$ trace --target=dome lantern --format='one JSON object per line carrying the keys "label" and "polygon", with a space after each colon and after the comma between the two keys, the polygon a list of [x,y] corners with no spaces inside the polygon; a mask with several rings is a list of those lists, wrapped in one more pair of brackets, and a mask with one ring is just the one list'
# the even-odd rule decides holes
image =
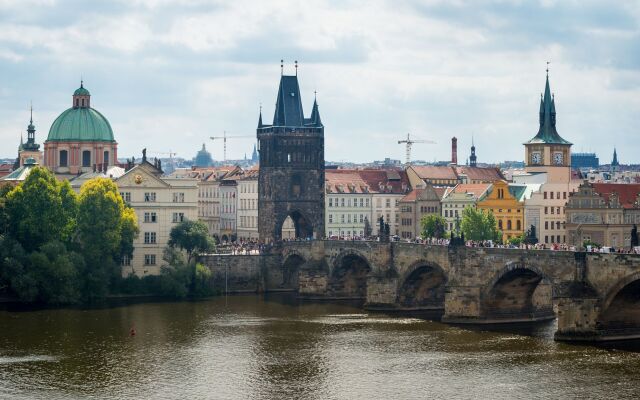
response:
{"label": "dome lantern", "polygon": [[73,101],[72,108],[90,108],[90,93],[83,85],[83,80],[81,80],[80,88],[76,89],[73,95]]}

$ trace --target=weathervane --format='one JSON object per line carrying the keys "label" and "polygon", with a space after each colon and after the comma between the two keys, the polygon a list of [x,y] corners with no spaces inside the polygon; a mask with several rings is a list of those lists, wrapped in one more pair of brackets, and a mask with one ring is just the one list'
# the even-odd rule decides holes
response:
{"label": "weathervane", "polygon": [[546,62],[547,66],[546,71],[547,72],[547,76],[548,76],[549,70],[549,66],[550,62],[548,61]]}

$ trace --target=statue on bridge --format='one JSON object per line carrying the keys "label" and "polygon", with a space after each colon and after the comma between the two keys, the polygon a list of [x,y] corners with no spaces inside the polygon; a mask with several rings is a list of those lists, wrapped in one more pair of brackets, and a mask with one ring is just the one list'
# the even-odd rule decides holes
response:
{"label": "statue on bridge", "polygon": [[532,224],[528,230],[526,235],[524,239],[524,243],[533,245],[538,243],[538,240],[536,236],[536,229],[535,225]]}

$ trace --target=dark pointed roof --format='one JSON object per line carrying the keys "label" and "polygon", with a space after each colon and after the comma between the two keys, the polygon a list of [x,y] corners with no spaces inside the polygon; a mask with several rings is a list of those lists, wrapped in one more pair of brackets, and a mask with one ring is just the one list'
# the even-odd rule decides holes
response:
{"label": "dark pointed roof", "polygon": [[264,126],[262,120],[262,116],[261,109],[259,115],[258,128],[262,128]]}
{"label": "dark pointed roof", "polygon": [[289,76],[283,75],[281,77],[273,123],[274,126],[300,127],[304,125],[304,117],[297,76]]}
{"label": "dark pointed roof", "polygon": [[551,94],[548,74],[547,73],[545,91],[540,106],[540,127],[538,132],[535,137],[524,143],[527,144],[535,144],[539,143],[548,144],[559,144],[570,145],[573,144],[560,137],[556,129],[556,121],[555,102]]}
{"label": "dark pointed roof", "polygon": [[314,98],[314,102],[311,115],[309,122],[313,125],[319,127],[323,126],[321,120],[317,102]]}
{"label": "dark pointed roof", "polygon": [[619,160],[618,162],[617,152],[615,148],[614,147],[613,158],[613,159],[610,166],[615,167],[619,166]]}

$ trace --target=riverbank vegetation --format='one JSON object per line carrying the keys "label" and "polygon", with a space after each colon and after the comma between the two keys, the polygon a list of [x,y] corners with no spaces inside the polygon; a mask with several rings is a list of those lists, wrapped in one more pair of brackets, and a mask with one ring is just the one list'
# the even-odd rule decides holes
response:
{"label": "riverbank vegetation", "polygon": [[22,184],[15,186],[7,185],[0,188],[0,297],[6,297],[29,303],[54,305],[98,302],[111,295],[147,295],[177,298],[212,295],[211,271],[194,261],[197,255],[212,249],[213,244],[204,225],[196,221],[185,221],[172,228],[170,245],[166,250],[161,275],[143,278],[133,277],[123,278],[120,265],[123,257],[132,257],[133,243],[139,231],[134,210],[125,204],[114,182],[106,178],[94,178],[83,184],[78,195],[73,191],[68,181],[58,181],[50,171],[36,166]]}
{"label": "riverbank vegetation", "polygon": [[50,304],[66,304],[96,301],[107,296],[114,283],[119,278],[121,257],[133,253],[133,241],[138,232],[136,217],[132,209],[124,204],[115,184],[110,179],[96,178],[88,181],[82,186],[79,196],[73,191],[68,181],[59,181],[45,168],[35,167],[21,185],[3,187],[0,191],[0,289],[4,294],[26,302]]}

